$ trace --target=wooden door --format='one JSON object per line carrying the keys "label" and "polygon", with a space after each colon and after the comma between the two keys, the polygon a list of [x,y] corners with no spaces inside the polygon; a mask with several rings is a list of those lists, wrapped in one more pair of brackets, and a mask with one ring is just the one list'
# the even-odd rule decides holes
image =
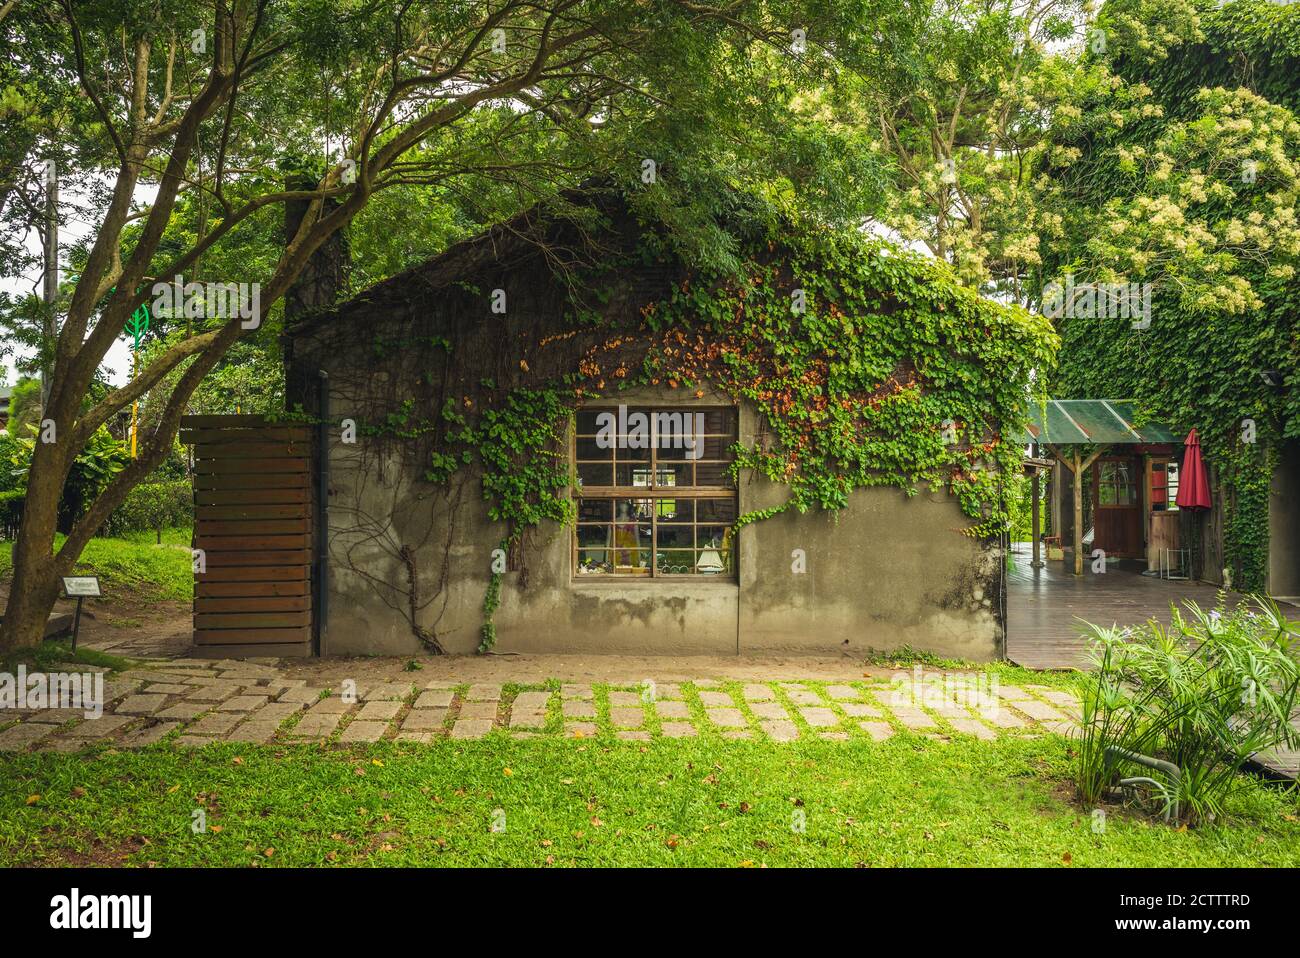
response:
{"label": "wooden door", "polygon": [[1094,548],[1103,550],[1109,556],[1136,558],[1143,555],[1142,502],[1140,486],[1142,473],[1140,461],[1133,457],[1101,457],[1093,467],[1094,479],[1092,486],[1094,529]]}

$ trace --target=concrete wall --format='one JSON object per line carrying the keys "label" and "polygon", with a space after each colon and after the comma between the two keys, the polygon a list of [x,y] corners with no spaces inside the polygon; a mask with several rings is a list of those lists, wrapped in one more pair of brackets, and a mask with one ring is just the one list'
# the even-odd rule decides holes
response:
{"label": "concrete wall", "polygon": [[1285,442],[1280,451],[1278,465],[1272,477],[1270,503],[1269,590],[1272,595],[1293,598],[1300,597],[1300,439]]}
{"label": "concrete wall", "polygon": [[[517,569],[504,574],[500,606],[494,617],[500,651],[665,654],[761,652],[856,653],[909,646],[947,656],[987,661],[1003,654],[1003,632],[999,614],[1002,571],[997,548],[959,533],[971,523],[950,495],[923,491],[910,498],[895,487],[857,490],[843,513],[788,513],[744,527],[737,542],[739,581],[584,581],[571,575],[571,530],[552,526],[528,533],[519,552]],[[360,440],[354,445],[332,444],[330,451],[330,592],[325,654],[407,654],[422,648],[411,628],[410,583],[416,583],[414,621],[435,632],[449,652],[470,653],[477,647],[492,554],[505,530],[489,518],[476,473],[466,467],[444,487],[421,481],[422,467]],[[759,477],[747,477],[739,488],[740,513],[783,503],[787,489]],[[684,397],[672,390],[648,389],[621,393],[611,402],[719,405],[720,396]],[[760,424],[753,408],[739,409],[740,440],[751,443]],[[792,572],[792,552],[803,549],[807,572]],[[334,396],[332,413],[347,416],[346,396]]]}

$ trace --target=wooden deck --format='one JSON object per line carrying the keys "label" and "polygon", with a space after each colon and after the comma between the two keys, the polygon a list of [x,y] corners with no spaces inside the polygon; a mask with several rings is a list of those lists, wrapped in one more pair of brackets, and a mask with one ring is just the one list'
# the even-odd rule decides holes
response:
{"label": "wooden deck", "polygon": [[1016,664],[1035,669],[1086,668],[1084,622],[1105,626],[1139,625],[1154,617],[1168,624],[1171,603],[1181,607],[1185,600],[1195,601],[1203,608],[1212,607],[1217,600],[1217,588],[1197,581],[1165,580],[1111,566],[1106,573],[1092,574],[1090,562],[1085,561],[1083,576],[1075,577],[1062,561],[1050,561],[1041,569],[1031,569],[1028,543],[1013,546],[1013,568],[1008,572],[1007,655]]}
{"label": "wooden deck", "polygon": [[[1105,574],[1093,574],[1087,561],[1084,574],[1076,578],[1061,561],[1047,562],[1043,569],[1032,569],[1028,543],[1013,546],[1013,564],[1008,574],[1007,603],[1007,656],[1014,663],[1032,669],[1088,668],[1084,621],[1105,626],[1139,625],[1153,618],[1168,624],[1171,603],[1181,607],[1188,599],[1207,609],[1216,605],[1218,588],[1196,581],[1164,580],[1111,566]],[[1295,779],[1300,771],[1300,751],[1285,751],[1259,760],[1266,774]]]}

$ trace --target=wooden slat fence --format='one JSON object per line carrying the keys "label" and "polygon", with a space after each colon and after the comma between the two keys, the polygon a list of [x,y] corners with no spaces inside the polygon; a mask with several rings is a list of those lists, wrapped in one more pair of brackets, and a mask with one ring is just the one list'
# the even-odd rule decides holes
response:
{"label": "wooden slat fence", "polygon": [[312,595],[313,524],[312,519],[312,429],[305,425],[267,423],[261,416],[189,416],[182,420],[181,441],[193,446],[195,469],[195,548],[203,550],[206,570],[196,573],[193,612],[194,641],[201,653],[219,655],[311,655],[313,650]]}

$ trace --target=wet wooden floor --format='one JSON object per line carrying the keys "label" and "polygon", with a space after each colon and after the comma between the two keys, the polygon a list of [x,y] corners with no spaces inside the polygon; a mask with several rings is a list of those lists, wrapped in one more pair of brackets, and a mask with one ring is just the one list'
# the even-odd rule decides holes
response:
{"label": "wet wooden floor", "polygon": [[1219,591],[1213,586],[1196,581],[1159,579],[1111,566],[1106,573],[1092,573],[1090,561],[1084,561],[1084,575],[1077,577],[1067,570],[1065,561],[1048,561],[1043,569],[1033,569],[1027,543],[1013,547],[1013,562],[1008,574],[1008,607],[1007,656],[1016,664],[1035,669],[1086,668],[1085,622],[1105,626],[1139,625],[1153,618],[1169,623],[1171,602],[1181,608],[1188,599],[1206,609],[1215,606]]}

